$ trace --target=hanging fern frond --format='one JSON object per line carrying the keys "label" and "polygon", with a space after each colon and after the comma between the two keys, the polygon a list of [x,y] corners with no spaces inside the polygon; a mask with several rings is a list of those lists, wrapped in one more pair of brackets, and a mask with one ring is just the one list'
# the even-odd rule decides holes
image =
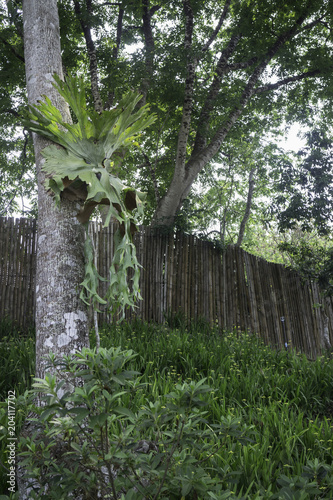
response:
{"label": "hanging fern frond", "polygon": [[[133,306],[140,295],[138,284],[139,266],[132,240],[131,229],[143,211],[145,194],[131,188],[126,187],[115,173],[119,166],[123,153],[133,147],[140,133],[155,121],[155,116],[151,115],[146,105],[136,109],[142,95],[132,92],[125,95],[116,108],[98,113],[87,106],[83,79],[68,77],[63,81],[54,74],[54,86],[69,105],[73,113],[74,123],[65,122],[60,113],[47,96],[35,106],[31,106],[23,121],[26,127],[61,146],[60,148],[54,144],[45,148],[42,152],[45,162],[42,168],[47,173],[46,188],[54,192],[56,202],[59,206],[61,197],[82,201],[82,207],[77,216],[80,223],[87,224],[97,204],[108,207],[104,227],[108,226],[112,217],[118,220],[120,227],[116,234],[114,244],[114,257],[110,269],[109,286],[106,297],[100,297],[97,292],[98,284],[101,279],[94,265],[92,248],[87,229],[86,249],[86,271],[81,298],[86,302],[94,305],[108,303],[111,308]],[[131,288],[128,282],[128,271],[131,267],[135,271]]]}

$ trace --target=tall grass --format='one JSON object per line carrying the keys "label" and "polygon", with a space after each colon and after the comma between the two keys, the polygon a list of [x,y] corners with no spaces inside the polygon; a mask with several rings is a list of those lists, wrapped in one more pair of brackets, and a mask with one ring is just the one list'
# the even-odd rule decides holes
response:
{"label": "tall grass", "polygon": [[[0,493],[5,490],[7,479],[3,465],[5,465],[7,460],[7,445],[5,428],[7,427],[7,410],[5,401],[8,395],[8,391],[14,391],[16,397],[23,393],[30,388],[35,369],[35,334],[33,328],[28,329],[24,332],[11,323],[9,320],[3,319],[0,323],[0,403],[5,403],[0,408]],[[25,415],[19,410],[16,414],[16,422],[15,422],[17,433],[20,429]]]}
{"label": "tall grass", "polygon": [[[208,329],[203,335],[201,325],[192,324],[190,328],[172,329],[165,325],[159,326],[135,321],[118,325],[108,325],[101,330],[101,341],[104,347],[120,345],[124,349],[130,348],[139,354],[136,361],[136,368],[147,378],[154,379],[153,385],[163,380],[163,384],[178,381],[207,377],[208,381],[219,393],[224,407],[250,408],[258,406],[271,408],[273,404],[288,404],[289,410],[296,408],[309,418],[331,416],[333,411],[333,360],[328,356],[319,357],[316,361],[310,361],[303,355],[285,351],[280,352],[267,346],[256,336],[235,331],[231,332],[221,332],[217,329]],[[95,344],[92,336],[91,344]]]}
{"label": "tall grass", "polygon": [[19,394],[22,393],[31,386],[31,380],[34,375],[35,367],[35,334],[33,328],[23,331],[15,326],[8,320],[5,319],[0,322],[0,400],[6,398],[8,391],[11,390]]}
{"label": "tall grass", "polygon": [[[210,328],[205,321],[189,324],[180,317],[168,318],[168,323],[160,326],[135,321],[118,325],[107,325],[100,330],[101,343],[103,347],[120,346],[124,349],[132,349],[138,354],[131,368],[141,373],[141,382],[146,384],[133,391],[127,404],[139,408],[145,404],[171,392],[177,382],[206,378],[213,391],[207,395],[206,418],[210,425],[219,424],[224,418],[233,422],[238,421],[248,429],[251,440],[245,443],[233,438],[225,439],[217,454],[209,459],[212,469],[217,470],[222,489],[234,491],[232,498],[268,499],[273,498],[293,498],[297,499],[333,498],[333,360],[324,355],[315,361],[308,361],[306,357],[292,352],[279,352],[263,344],[256,336],[244,334],[237,331],[221,332],[216,328]],[[15,387],[19,394],[28,386],[34,369],[33,334],[23,337],[17,332],[5,335],[8,328],[0,327],[0,374],[2,399],[6,397],[6,391]],[[90,343],[94,345],[94,333]],[[209,457],[201,457],[205,462]]]}
{"label": "tall grass", "polygon": [[153,399],[172,390],[176,382],[205,378],[214,390],[214,397],[207,402],[208,418],[212,424],[220,422],[223,417],[236,418],[253,430],[253,443],[246,445],[231,440],[226,442],[213,463],[223,471],[223,488],[234,488],[235,494],[260,495],[246,498],[270,498],[283,482],[283,477],[294,478],[303,474],[307,464],[318,461],[331,467],[330,474],[324,475],[332,484],[332,490],[328,490],[322,485],[322,494],[327,496],[318,496],[316,492],[303,498],[333,498],[333,360],[326,355],[310,362],[305,356],[290,352],[279,352],[263,344],[257,337],[235,331],[221,333],[217,329],[203,330],[202,326],[181,324],[181,328],[158,327],[136,321],[130,324],[108,326],[101,330],[101,343],[106,347],[119,345],[125,349],[130,348],[139,354],[132,368],[142,373],[142,381],[148,384],[143,394],[136,394],[138,406],[146,398]]}

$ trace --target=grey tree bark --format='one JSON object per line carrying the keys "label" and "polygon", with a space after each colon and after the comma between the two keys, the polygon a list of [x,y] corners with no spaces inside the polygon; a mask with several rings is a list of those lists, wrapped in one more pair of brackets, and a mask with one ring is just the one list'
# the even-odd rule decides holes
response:
{"label": "grey tree bark", "polygon": [[[38,183],[38,236],[36,286],[36,377],[43,377],[45,373],[45,356],[50,352],[60,355],[68,354],[89,345],[88,326],[88,317],[86,307],[79,298],[79,286],[84,277],[84,230],[76,217],[79,208],[78,203],[63,200],[59,209],[55,207],[53,198],[44,188],[45,175],[41,169],[44,160],[40,151],[50,143],[34,133],[34,144]],[[52,86],[53,73],[57,73],[62,78],[62,67],[57,0],[23,0],[24,40],[27,88],[29,104],[35,104],[43,95],[47,95],[64,116],[70,121],[70,114],[65,102]]]}

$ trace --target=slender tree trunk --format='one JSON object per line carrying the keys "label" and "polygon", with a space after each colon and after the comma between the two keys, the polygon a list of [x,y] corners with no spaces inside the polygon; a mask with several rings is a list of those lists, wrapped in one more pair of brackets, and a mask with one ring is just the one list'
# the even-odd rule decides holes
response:
{"label": "slender tree trunk", "polygon": [[[36,376],[43,377],[45,373],[45,362],[43,358],[50,352],[60,355],[68,354],[89,345],[88,328],[88,317],[86,307],[79,298],[79,286],[84,277],[84,229],[76,218],[78,203],[62,200],[60,208],[55,207],[54,199],[44,188],[45,174],[40,170],[44,161],[40,151],[50,143],[34,133],[34,144],[38,183],[38,236],[36,286]],[[47,95],[64,116],[70,121],[69,109],[52,85],[52,76],[55,72],[62,78],[62,68],[57,0],[23,0],[23,7],[25,60],[27,87],[29,103],[34,104],[43,95]]]}
{"label": "slender tree trunk", "polygon": [[255,184],[253,177],[255,171],[254,167],[250,172],[249,179],[249,186],[247,200],[246,207],[242,221],[241,220],[240,228],[237,241],[236,246],[241,246],[244,237],[246,225],[250,215],[251,208],[253,195]]}

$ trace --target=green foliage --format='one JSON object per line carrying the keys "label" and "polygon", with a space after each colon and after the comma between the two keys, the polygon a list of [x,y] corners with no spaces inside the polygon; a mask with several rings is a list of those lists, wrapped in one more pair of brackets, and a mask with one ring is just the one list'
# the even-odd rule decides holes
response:
{"label": "green foliage", "polygon": [[[45,148],[42,152],[45,159],[43,169],[47,174],[46,187],[52,190],[59,206],[61,196],[68,196],[68,189],[70,185],[70,196],[84,202],[78,216],[80,222],[87,223],[96,205],[109,207],[103,226],[108,227],[111,217],[116,218],[121,226],[114,239],[114,256],[110,271],[110,284],[105,298],[101,298],[98,293],[98,282],[100,278],[94,265],[93,250],[87,231],[86,252],[86,274],[81,295],[83,300],[97,308],[97,303],[108,304],[114,310],[119,304],[123,309],[127,306],[134,306],[136,299],[140,297],[138,286],[139,274],[139,266],[131,236],[131,227],[143,212],[144,194],[123,185],[117,174],[125,153],[133,146],[140,132],[154,122],[155,117],[148,114],[147,106],[136,108],[141,98],[140,94],[128,93],[114,109],[100,113],[87,107],[83,79],[68,77],[63,81],[54,74],[54,86],[70,107],[75,118],[75,123],[68,123],[46,95],[45,101],[30,107],[30,111],[23,121],[26,127],[63,147],[52,145]],[[127,273],[130,268],[134,270],[132,291],[129,291]]]}
{"label": "green foliage", "polygon": [[333,141],[330,134],[326,132],[323,124],[320,128],[315,128],[305,134],[306,146],[298,152],[298,157],[297,161],[281,165],[281,170],[277,187],[278,196],[274,199],[273,209],[277,215],[280,229],[285,230],[300,224],[304,232],[316,229],[320,235],[330,234],[332,225],[333,191],[333,163],[332,159],[333,147]]}
{"label": "green foliage", "polygon": [[299,237],[283,241],[279,245],[279,250],[289,257],[289,266],[300,274],[304,280],[317,282],[320,286],[323,293],[329,296],[333,295],[333,249],[331,237],[324,237],[320,236],[315,232],[312,238],[306,233],[299,232]]}
{"label": "green foliage", "polygon": [[[204,497],[209,490],[218,492],[216,472],[202,457],[215,455],[223,447],[226,438],[245,443],[250,441],[251,429],[236,419],[224,418],[217,424],[207,425],[203,409],[212,390],[204,381],[177,384],[172,392],[163,397],[156,398],[154,402],[148,401],[139,408],[134,405],[123,406],[122,397],[135,394],[142,385],[135,371],[127,369],[127,365],[134,357],[133,351],[122,351],[118,348],[102,349],[96,354],[95,350],[84,349],[72,358],[56,359],[50,354],[50,367],[58,373],[60,383],[55,375],[46,375],[45,379],[35,379],[34,388],[35,393],[41,393],[44,404],[41,408],[33,408],[39,415],[31,422],[35,422],[39,429],[31,436],[21,438],[19,444],[20,455],[24,458],[22,463],[35,486],[35,493],[30,493],[31,498],[47,498],[62,499],[72,495],[90,498],[96,496],[117,498],[120,493],[124,499],[177,498],[180,493],[183,498],[194,492]],[[64,383],[73,385],[74,389],[63,393]],[[200,432],[200,440],[196,439]]]}
{"label": "green foliage", "polygon": [[[25,74],[23,40],[23,34],[22,11],[22,2],[10,1],[0,5],[0,41],[1,45],[0,56],[0,111],[1,115],[0,134],[0,216],[11,216],[15,213],[21,213],[25,216],[35,215],[36,180],[33,170],[34,159],[32,142],[27,131],[23,131],[18,118],[19,110],[26,105],[27,99],[25,88]],[[20,202],[25,198],[29,198],[29,202],[33,204],[32,210],[26,207],[20,208]]]}
{"label": "green foliage", "polygon": [[0,365],[1,369],[0,376],[0,399],[3,400],[6,396],[9,389],[21,393],[31,385],[31,378],[34,372],[34,359],[35,337],[33,327],[24,332],[20,329],[16,327],[8,320],[2,319],[0,322]]}
{"label": "green foliage", "polygon": [[[0,494],[6,491],[7,481],[7,476],[4,474],[5,470],[3,467],[6,463],[8,450],[7,446],[8,424],[6,399],[10,391],[18,398],[28,389],[30,389],[32,380],[35,370],[35,336],[33,328],[24,331],[14,326],[9,320],[3,319],[0,322],[0,399],[1,403],[0,408]],[[26,406],[22,403],[15,413],[15,426],[18,433],[27,415]]]}
{"label": "green foliage", "polygon": [[[183,494],[186,499],[269,499],[297,498],[313,500],[332,498],[333,488],[332,454],[333,362],[327,355],[310,362],[303,356],[290,352],[278,352],[264,345],[257,337],[235,331],[222,333],[216,328],[209,328],[203,319],[191,322],[179,313],[174,317],[168,313],[167,319],[172,328],[137,321],[108,326],[100,331],[102,350],[97,354],[90,349],[71,358],[49,361],[56,374],[38,382],[35,391],[47,391],[48,407],[38,408],[38,422],[32,422],[30,427],[41,423],[40,434],[24,442],[32,447],[25,460],[50,476],[60,474],[67,479],[61,486],[54,480],[55,496],[67,498],[61,489],[79,488],[86,491],[107,488],[101,468],[105,464],[114,464],[114,470],[123,471],[127,474],[114,478],[117,489],[122,484],[129,498],[155,498],[158,488],[162,484],[158,499],[180,499]],[[0,406],[2,463],[6,464],[6,402]],[[22,419],[31,408],[28,397],[18,395],[16,403],[19,433]],[[73,387],[61,385],[60,379],[73,382]],[[134,486],[140,488],[136,493],[130,491]],[[5,377],[0,366],[0,379]],[[89,467],[89,474],[80,474]],[[84,378],[84,386],[77,381]],[[109,441],[105,440],[107,428]]]}
{"label": "green foliage", "polygon": [[[63,65],[67,73],[83,75],[86,90],[90,87],[89,77],[90,55],[85,51],[87,31],[92,31],[100,78],[99,89],[102,98],[110,107],[132,88],[148,88],[147,98],[157,116],[156,122],[142,138],[142,148],[133,150],[119,176],[127,182],[132,181],[147,193],[150,205],[146,213],[146,223],[150,221],[160,197],[168,191],[174,171],[178,137],[184,100],[187,63],[191,57],[198,62],[193,86],[191,128],[186,151],[187,158],[191,158],[198,133],[203,135],[208,144],[220,128],[228,124],[230,113],[241,105],[243,91],[250,77],[276,44],[288,31],[302,13],[305,17],[303,24],[296,29],[296,36],[281,46],[257,82],[256,89],[290,79],[289,83],[268,91],[256,91],[225,140],[222,151],[236,148],[240,137],[251,141],[280,126],[285,120],[289,124],[297,120],[313,127],[314,119],[321,114],[323,122],[329,124],[332,118],[332,80],[330,72],[332,45],[332,10],[330,2],[303,2],[291,0],[281,6],[280,2],[271,0],[230,2],[218,2],[210,0],[188,2],[193,12],[192,48],[188,50],[184,44],[186,20],[183,1],[160,2],[150,8],[145,25],[143,18],[146,4],[142,1],[101,3],[92,0],[87,8],[86,2],[75,2],[81,7],[74,10],[71,1],[58,2]],[[0,149],[5,158],[1,165],[4,173],[3,191],[11,190],[11,186],[21,184],[20,194],[32,190],[17,181],[21,171],[15,150],[21,141],[17,141],[17,120],[14,114],[26,102],[22,28],[22,1],[7,1],[0,9],[1,32],[0,73],[2,123]],[[237,188],[242,199],[235,196],[231,207],[226,189],[216,210],[216,188],[209,197],[195,202],[196,207],[191,211],[183,211],[183,216],[190,216],[192,220],[187,220],[187,227],[199,226],[200,231],[207,232],[206,220],[215,218],[222,204],[227,211],[230,234],[225,235],[228,241],[234,239],[244,207],[244,193],[248,172],[244,169]],[[269,202],[257,203],[253,214],[262,212]],[[215,32],[224,8],[226,18],[219,31]],[[268,184],[265,195],[274,196],[274,186]],[[257,233],[256,221],[249,221],[248,228]],[[309,78],[297,81],[303,72],[308,72]],[[217,66],[222,53],[224,57],[223,65]],[[216,37],[211,45],[206,44],[215,33]],[[7,139],[7,133],[13,128],[14,135]],[[208,115],[202,120],[203,114],[207,109]],[[253,162],[261,161],[260,154]],[[262,187],[257,182],[258,194]],[[237,157],[243,159],[241,150]],[[31,157],[29,165],[34,165]]]}

